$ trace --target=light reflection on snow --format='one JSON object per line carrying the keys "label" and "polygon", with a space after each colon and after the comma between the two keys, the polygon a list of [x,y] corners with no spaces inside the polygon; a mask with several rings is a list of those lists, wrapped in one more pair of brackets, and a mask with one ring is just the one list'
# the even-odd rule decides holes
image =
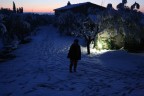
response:
{"label": "light reflection on snow", "polygon": [[[98,50],[95,48],[90,48],[90,53],[93,55],[103,54],[110,51],[112,50],[105,50],[107,49],[102,50]],[[87,54],[87,47],[81,46],[81,49],[82,53]]]}

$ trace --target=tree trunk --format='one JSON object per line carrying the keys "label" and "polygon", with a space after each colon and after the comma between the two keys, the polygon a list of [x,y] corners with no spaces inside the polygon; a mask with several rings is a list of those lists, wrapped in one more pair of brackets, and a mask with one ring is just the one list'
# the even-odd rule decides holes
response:
{"label": "tree trunk", "polygon": [[89,37],[86,36],[87,45],[87,53],[90,54],[90,46],[91,40],[92,42],[91,36],[87,36]]}
{"label": "tree trunk", "polygon": [[96,35],[94,38],[94,44],[93,48],[95,48],[96,47],[97,37]]}
{"label": "tree trunk", "polygon": [[90,43],[91,42],[87,41],[87,53],[90,54]]}

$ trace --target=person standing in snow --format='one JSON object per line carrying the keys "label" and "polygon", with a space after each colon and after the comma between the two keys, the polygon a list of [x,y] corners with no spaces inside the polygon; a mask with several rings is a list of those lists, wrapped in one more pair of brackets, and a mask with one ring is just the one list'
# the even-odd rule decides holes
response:
{"label": "person standing in snow", "polygon": [[67,56],[70,60],[69,71],[72,72],[72,68],[74,67],[74,72],[76,72],[77,64],[78,60],[82,59],[81,58],[81,52],[80,45],[77,43],[79,42],[78,39],[75,39],[73,43],[70,47],[70,49],[68,53],[68,56]]}

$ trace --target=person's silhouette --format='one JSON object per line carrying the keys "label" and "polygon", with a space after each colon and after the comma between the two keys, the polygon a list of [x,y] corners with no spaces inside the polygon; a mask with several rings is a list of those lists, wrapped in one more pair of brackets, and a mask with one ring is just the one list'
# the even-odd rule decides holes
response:
{"label": "person's silhouette", "polygon": [[77,43],[79,42],[78,39],[75,39],[73,43],[70,47],[70,49],[68,53],[68,56],[67,56],[70,60],[70,62],[69,71],[72,72],[73,65],[74,67],[74,72],[76,72],[77,66],[78,59],[79,61],[81,58],[81,49],[79,44]]}

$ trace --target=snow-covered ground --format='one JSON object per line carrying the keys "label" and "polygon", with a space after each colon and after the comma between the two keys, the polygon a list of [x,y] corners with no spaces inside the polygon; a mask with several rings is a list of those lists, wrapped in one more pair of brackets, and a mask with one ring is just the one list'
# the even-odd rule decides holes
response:
{"label": "snow-covered ground", "polygon": [[[57,31],[53,26],[43,26],[38,29],[37,35],[33,37],[33,39],[31,43],[24,45],[22,45],[14,52],[16,55],[18,57],[10,61],[4,62],[0,64],[0,96],[144,96],[144,54],[136,54],[128,53],[122,50],[116,51],[101,52],[93,53],[89,57],[86,53],[86,48],[83,46],[81,46],[82,54],[82,59],[78,63],[78,67],[77,72],[73,73],[69,73],[69,60],[67,59],[67,55],[69,47],[72,43],[75,38],[72,37],[60,36]],[[83,45],[81,38],[80,40],[80,44]]]}

